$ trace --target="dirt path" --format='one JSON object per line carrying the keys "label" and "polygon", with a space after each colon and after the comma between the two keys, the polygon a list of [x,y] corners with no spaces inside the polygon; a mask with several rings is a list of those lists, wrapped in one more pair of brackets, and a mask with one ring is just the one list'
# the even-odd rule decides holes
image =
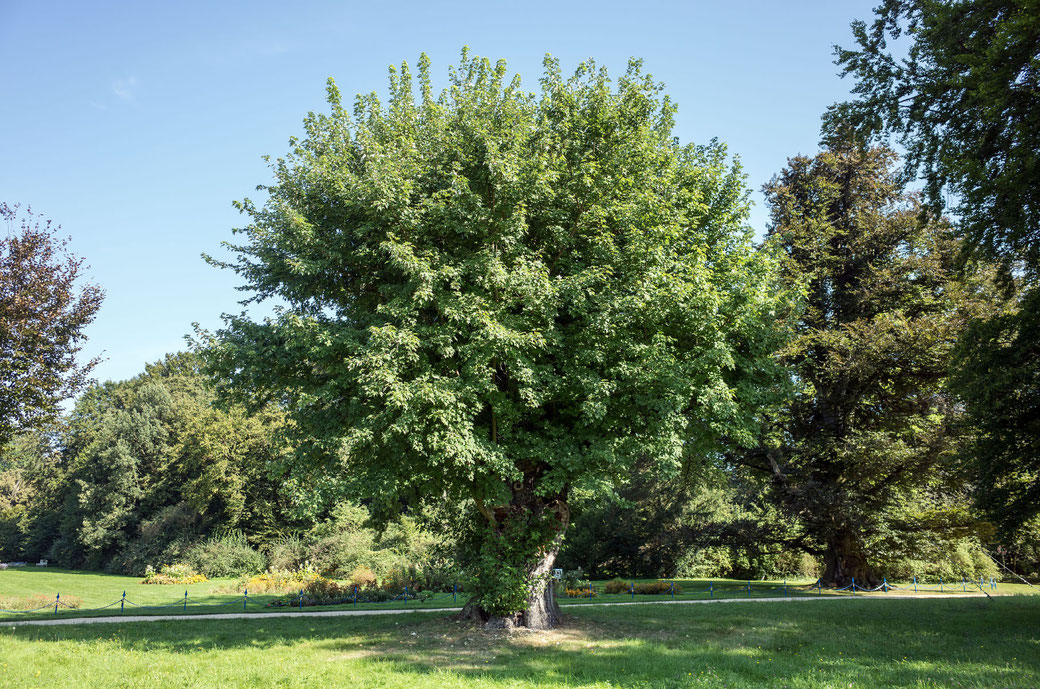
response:
{"label": "dirt path", "polygon": [[[285,617],[341,617],[425,613],[452,613],[462,609],[457,607],[443,608],[377,610],[349,610],[297,612],[243,613],[188,614],[176,615],[130,615],[60,619],[14,620],[0,621],[0,627],[119,623],[198,620],[263,619]],[[956,598],[985,598],[985,593],[960,593],[923,595],[887,594],[883,596],[821,596],[684,600],[590,603],[562,606],[565,613],[570,608],[646,605],[684,605],[738,603],[792,602],[851,600],[919,599]]]}

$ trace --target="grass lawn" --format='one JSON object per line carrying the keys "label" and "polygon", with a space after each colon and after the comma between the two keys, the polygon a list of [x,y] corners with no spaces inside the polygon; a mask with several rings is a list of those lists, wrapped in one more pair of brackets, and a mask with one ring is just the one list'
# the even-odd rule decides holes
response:
{"label": "grass lawn", "polygon": [[1006,597],[995,599],[900,600],[740,604],[696,606],[571,607],[564,629],[546,633],[489,634],[448,620],[440,613],[361,618],[258,618],[243,620],[184,620],[153,623],[0,628],[0,686],[7,688],[50,687],[126,688],[219,687],[537,688],[808,687],[915,687],[1040,687],[1040,597]]}
{"label": "grass lawn", "polygon": [[[52,600],[56,594],[77,596],[82,602],[81,608],[75,610],[59,607],[58,617],[78,617],[120,614],[119,603],[98,612],[90,609],[109,605],[119,600],[125,590],[128,602],[125,606],[125,614],[179,614],[184,612],[181,603],[187,590],[189,601],[186,612],[192,614],[242,611],[243,595],[220,591],[235,587],[235,580],[214,580],[186,586],[141,585],[142,578],[54,568],[29,567],[0,570],[0,597],[42,594]],[[683,593],[675,596],[675,600],[702,600],[710,598],[747,598],[746,581],[711,579],[712,593],[708,592],[709,580],[676,579],[676,584],[683,588]],[[456,604],[450,594],[441,593],[423,601],[416,600],[356,605],[357,609],[443,608],[464,604],[465,596],[461,593]],[[637,602],[671,600],[667,595],[600,594],[593,599],[560,599],[561,605],[580,605],[592,602]],[[752,581],[751,597],[784,596],[784,582]],[[266,603],[277,596],[250,594],[247,611],[261,613],[286,609],[265,607]],[[787,596],[817,595],[811,581],[792,581],[787,584]],[[36,613],[0,613],[0,619],[41,619],[55,616],[52,608]],[[1022,584],[1000,584],[997,593],[1031,593],[1037,591]],[[352,609],[352,604],[303,609],[308,610]],[[963,591],[958,581],[950,592]],[[593,582],[601,592],[604,581]],[[823,595],[851,595],[825,591]],[[167,606],[159,609],[136,606]]]}

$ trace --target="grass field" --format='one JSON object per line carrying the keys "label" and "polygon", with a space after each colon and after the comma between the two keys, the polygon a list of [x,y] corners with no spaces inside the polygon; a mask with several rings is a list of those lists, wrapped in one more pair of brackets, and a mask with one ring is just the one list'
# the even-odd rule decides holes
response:
{"label": "grass field", "polygon": [[[242,612],[243,596],[220,591],[234,586],[235,580],[215,580],[184,586],[141,585],[140,578],[73,570],[27,567],[0,570],[0,597],[44,594],[52,600],[56,594],[77,596],[82,602],[81,608],[75,610],[59,607],[57,617],[78,617],[120,614],[119,603],[102,610],[90,610],[117,602],[125,590],[127,599],[124,614],[161,614]],[[746,581],[711,579],[712,595],[708,593],[709,580],[676,579],[676,584],[683,587],[683,593],[675,596],[675,600],[702,600],[710,598],[747,598]],[[461,593],[455,603],[451,594],[440,593],[427,600],[356,605],[357,609],[445,608],[463,604],[466,597]],[[626,594],[605,595],[600,593],[593,600],[560,598],[561,605],[580,605],[592,602],[639,602],[671,600],[670,596],[637,595],[633,597]],[[784,596],[784,582],[752,581],[751,597]],[[250,595],[246,611],[262,613],[286,609],[265,607],[274,595]],[[787,582],[787,596],[818,595],[809,581],[792,581]],[[38,619],[55,617],[53,608],[36,613],[0,613],[0,619]],[[1015,594],[1037,592],[1023,584],[1000,584],[996,593]],[[351,609],[356,606],[347,604],[338,606],[322,606],[321,610]],[[960,581],[948,589],[951,593],[964,592]],[[186,590],[189,600],[186,612],[180,604]],[[823,595],[851,595],[846,592],[837,594],[824,589]],[[137,606],[165,606],[169,607],[158,609]],[[593,582],[602,590],[603,581]]]}
{"label": "grass field", "polygon": [[0,686],[7,688],[54,687],[124,688],[241,687],[515,688],[569,688],[788,687],[1034,688],[1040,686],[1040,597],[1013,597],[993,599],[890,600],[689,606],[571,607],[563,629],[547,633],[490,634],[445,619],[441,613],[359,618],[258,618],[239,620],[190,620],[132,624],[0,628]]}

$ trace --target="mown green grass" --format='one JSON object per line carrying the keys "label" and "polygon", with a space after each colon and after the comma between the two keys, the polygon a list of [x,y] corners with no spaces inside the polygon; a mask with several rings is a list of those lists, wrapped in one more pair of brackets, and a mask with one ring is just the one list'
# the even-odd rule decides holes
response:
{"label": "mown green grass", "polygon": [[358,618],[256,618],[240,620],[177,620],[151,623],[0,628],[0,686],[15,689],[42,687],[136,688],[141,687],[327,687],[434,688],[679,688],[809,687],[1020,688],[1040,686],[1040,597],[1008,597],[999,599],[863,600],[687,606],[573,607],[563,629],[547,633],[492,634],[446,620],[441,613]]}
{"label": "mown green grass", "polygon": [[[0,570],[0,596],[24,596],[42,594],[52,598],[57,594],[76,596],[83,601],[80,609],[59,608],[57,617],[81,617],[120,614],[119,603],[103,610],[90,610],[117,602],[125,590],[128,602],[121,614],[189,614],[243,612],[242,594],[224,592],[235,587],[235,580],[213,580],[193,585],[143,585],[140,578],[74,570],[28,567]],[[674,600],[704,600],[710,598],[747,598],[746,581],[711,579],[712,593],[708,592],[709,580],[676,579],[676,584],[682,587],[683,593],[675,596]],[[357,610],[406,608],[433,609],[462,605],[467,597],[461,593],[455,603],[451,594],[440,593],[424,601],[413,600],[371,604],[358,603]],[[667,595],[599,594],[594,599],[559,599],[562,606],[608,602],[647,602],[673,599]],[[751,581],[751,598],[784,596],[784,581]],[[246,611],[259,613],[286,610],[265,605],[278,596],[250,594]],[[787,581],[786,594],[790,596],[819,595],[808,580]],[[38,619],[56,616],[51,608],[37,613],[0,613],[0,619]],[[996,593],[1031,593],[1037,591],[1022,584],[1001,584]],[[353,604],[325,606],[321,610],[354,609]],[[972,592],[971,584],[963,589],[959,581],[949,592]],[[186,590],[189,600],[186,612],[180,604]],[[823,589],[823,595],[851,595],[847,593],[837,594]],[[595,585],[601,592],[604,581],[596,581]],[[173,606],[159,609],[136,606]],[[320,609],[304,607],[305,612]],[[885,593],[869,594],[882,597]]]}

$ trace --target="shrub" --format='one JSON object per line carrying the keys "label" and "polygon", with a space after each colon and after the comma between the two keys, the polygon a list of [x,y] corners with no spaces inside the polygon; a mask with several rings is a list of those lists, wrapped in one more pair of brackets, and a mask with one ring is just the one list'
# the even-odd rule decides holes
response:
{"label": "shrub", "polygon": [[565,589],[577,589],[583,586],[587,587],[590,583],[584,571],[580,567],[574,570],[569,570],[564,572],[562,577],[559,581],[560,586]]}
{"label": "shrub", "polygon": [[679,559],[676,566],[676,575],[685,578],[702,578],[724,576],[731,572],[734,567],[731,549],[722,547],[712,547],[700,549],[688,549]]}
{"label": "shrub", "polygon": [[604,585],[604,593],[609,594],[628,593],[630,590],[631,583],[619,578],[615,578]]}
{"label": "shrub", "polygon": [[399,593],[404,591],[406,587],[411,590],[418,590],[422,588],[421,580],[415,567],[394,568],[384,574],[380,581],[379,588]]}
{"label": "shrub", "polygon": [[271,601],[269,605],[277,607],[296,606],[301,604],[299,589],[303,591],[302,600],[302,606],[328,605],[343,602],[352,597],[354,587],[342,585],[330,579],[318,575],[314,575],[297,588],[297,592],[291,592]]}
{"label": "shrub", "polygon": [[268,544],[265,549],[267,556],[269,570],[286,571],[295,571],[308,568],[309,556],[306,545],[298,535],[290,535]]}
{"label": "shrub", "polygon": [[[651,595],[669,594],[672,590],[672,582],[659,581],[636,583],[634,587],[636,594]],[[681,594],[682,590],[681,586],[675,584],[674,589],[675,594]]]}
{"label": "shrub", "polygon": [[195,571],[190,565],[183,563],[164,565],[157,573],[150,565],[146,567],[145,577],[141,584],[169,585],[178,584],[192,584],[207,581],[207,577]]}
{"label": "shrub", "polygon": [[363,529],[356,531],[346,531],[330,534],[311,542],[307,548],[307,557],[314,567],[325,575],[335,577],[346,577],[360,566],[373,566],[372,557],[375,537],[373,530]]}
{"label": "shrub", "polygon": [[148,566],[155,568],[167,563],[183,561],[186,552],[200,537],[198,530],[199,517],[197,512],[183,503],[180,503],[163,508],[152,518],[142,522],[135,537],[110,560],[105,567],[106,571],[123,574],[138,575],[146,571]]}
{"label": "shrub", "polygon": [[371,588],[376,586],[377,580],[375,573],[368,567],[363,565],[355,568],[349,578],[350,584],[362,589]]}
{"label": "shrub", "polygon": [[416,587],[426,591],[450,593],[454,590],[463,591],[462,583],[465,577],[454,565],[442,562],[421,567],[418,571],[420,585]]}
{"label": "shrub", "polygon": [[304,570],[273,570],[244,579],[240,580],[230,587],[221,587],[221,592],[239,593],[244,590],[252,594],[293,594],[306,589],[308,584],[322,578],[318,573],[312,570],[302,569]]}
{"label": "shrub", "polygon": [[265,560],[262,554],[251,547],[241,532],[232,532],[222,536],[212,537],[189,548],[185,555],[185,560],[198,571],[210,578],[238,577],[262,572],[265,567]]}

